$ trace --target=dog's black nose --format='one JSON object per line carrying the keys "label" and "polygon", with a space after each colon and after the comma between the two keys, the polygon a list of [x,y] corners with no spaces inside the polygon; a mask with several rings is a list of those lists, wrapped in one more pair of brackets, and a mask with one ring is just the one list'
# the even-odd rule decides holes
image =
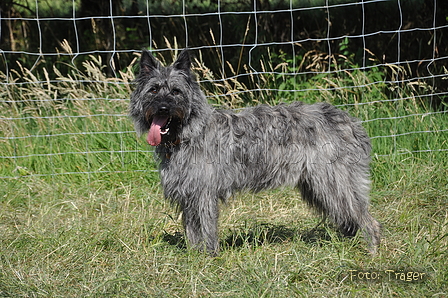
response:
{"label": "dog's black nose", "polygon": [[158,109],[158,114],[161,115],[168,115],[169,113],[169,108],[166,106],[160,106]]}

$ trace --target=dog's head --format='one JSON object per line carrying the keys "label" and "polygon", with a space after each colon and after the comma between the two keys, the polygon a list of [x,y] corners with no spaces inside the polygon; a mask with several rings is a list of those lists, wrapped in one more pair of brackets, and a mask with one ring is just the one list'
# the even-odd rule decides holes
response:
{"label": "dog's head", "polygon": [[130,109],[130,116],[133,118],[137,132],[141,134],[149,130],[147,137],[147,141],[150,145],[155,146],[162,144],[175,144],[179,139],[179,135],[183,126],[187,124],[194,108],[196,98],[203,97],[198,84],[190,70],[190,58],[187,50],[183,50],[179,55],[177,59],[171,66],[165,67],[151,55],[148,51],[144,50],[141,57],[140,64],[140,72],[136,80],[137,86],[135,91],[131,94]]}

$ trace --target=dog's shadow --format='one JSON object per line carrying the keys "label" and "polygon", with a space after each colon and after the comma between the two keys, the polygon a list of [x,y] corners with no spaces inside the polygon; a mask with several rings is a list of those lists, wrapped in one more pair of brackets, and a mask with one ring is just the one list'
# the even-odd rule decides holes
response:
{"label": "dog's shadow", "polygon": [[[233,249],[248,246],[257,247],[268,244],[282,243],[292,241],[302,241],[308,244],[319,244],[323,242],[331,240],[331,236],[328,231],[324,226],[321,226],[310,229],[304,229],[290,228],[284,225],[277,225],[265,223],[258,223],[248,227],[231,229],[226,238],[220,241],[220,245],[222,249]],[[162,238],[165,242],[180,249],[186,249],[187,247],[185,238],[183,233],[179,232],[176,232],[172,234],[165,232]]]}
{"label": "dog's shadow", "polygon": [[237,248],[249,245],[255,247],[261,246],[267,244],[283,243],[293,241],[302,241],[309,244],[314,244],[319,243],[323,240],[330,240],[331,238],[327,230],[323,227],[318,227],[306,230],[304,229],[291,228],[284,225],[278,225],[263,223],[259,224],[256,224],[248,228],[233,230],[227,238],[221,243],[222,247],[230,248]]}

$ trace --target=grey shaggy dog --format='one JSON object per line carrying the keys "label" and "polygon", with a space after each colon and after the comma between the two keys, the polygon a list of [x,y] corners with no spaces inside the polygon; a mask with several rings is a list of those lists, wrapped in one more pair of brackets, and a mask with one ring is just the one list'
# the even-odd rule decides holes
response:
{"label": "grey shaggy dog", "polygon": [[274,106],[263,105],[244,109],[238,113],[225,110],[217,110],[208,104],[204,95],[190,70],[190,60],[188,52],[184,49],[172,66],[164,67],[147,51],[143,51],[140,63],[140,72],[136,80],[136,90],[131,94],[130,115],[139,134],[148,132],[146,142],[155,147],[160,164],[159,170],[165,197],[180,207],[187,238],[190,246],[214,255],[218,252],[218,231],[219,201],[225,201],[236,192],[246,190],[257,192],[282,186],[293,186],[300,190],[303,200],[333,222],[345,236],[353,236],[360,228],[369,242],[369,250],[374,253],[380,242],[380,224],[369,214],[369,166],[371,146],[369,138],[360,123],[346,113],[327,103],[306,104],[299,102]]}

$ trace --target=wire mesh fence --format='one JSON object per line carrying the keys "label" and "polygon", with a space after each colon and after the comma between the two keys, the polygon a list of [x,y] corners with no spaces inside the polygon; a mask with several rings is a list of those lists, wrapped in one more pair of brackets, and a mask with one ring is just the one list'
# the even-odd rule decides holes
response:
{"label": "wire mesh fence", "polygon": [[188,47],[194,59],[194,70],[210,102],[214,105],[237,110],[245,106],[263,103],[273,104],[298,100],[307,102],[326,101],[346,110],[362,120],[373,142],[375,155],[379,157],[406,154],[447,154],[448,131],[446,124],[448,44],[442,37],[448,26],[446,18],[448,7],[443,1],[386,1],[382,0],[362,1],[245,1],[241,2],[221,1],[212,4],[205,1],[160,2],[142,1],[72,1],[68,6],[65,1],[35,1],[18,6],[8,0],[1,5],[0,40],[0,103],[1,107],[0,158],[2,179],[39,176],[84,175],[141,171],[154,171],[155,167],[148,157],[153,149],[137,138],[126,113],[139,52],[143,48],[149,48],[163,62],[170,63],[177,49]]}

